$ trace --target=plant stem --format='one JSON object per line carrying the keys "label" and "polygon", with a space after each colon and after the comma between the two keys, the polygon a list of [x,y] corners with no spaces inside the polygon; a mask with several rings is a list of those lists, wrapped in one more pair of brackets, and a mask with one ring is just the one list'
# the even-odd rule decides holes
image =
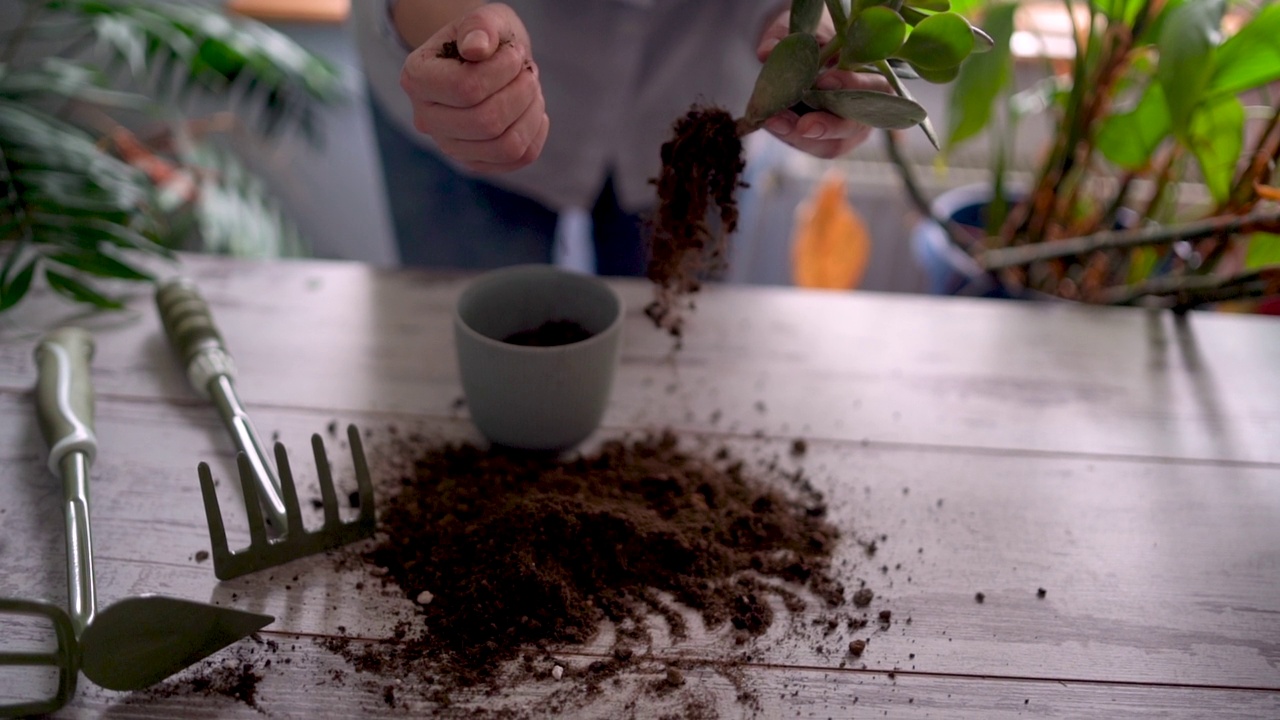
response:
{"label": "plant stem", "polygon": [[[890,84],[898,95],[909,100],[916,101],[909,91],[886,60],[880,60],[875,63],[875,67],[879,72]],[[929,119],[925,118],[919,125],[936,150],[940,150],[939,140]]]}
{"label": "plant stem", "polygon": [[1103,304],[1120,305],[1131,304],[1144,297],[1176,296],[1176,309],[1184,310],[1208,303],[1256,297],[1264,297],[1280,293],[1280,266],[1271,266],[1226,277],[1220,276],[1185,275],[1162,277],[1126,286],[1111,288],[1098,297]]}
{"label": "plant stem", "polygon": [[1037,262],[1087,254],[1099,250],[1114,248],[1125,248],[1172,243],[1182,240],[1190,240],[1223,234],[1231,234],[1261,231],[1280,232],[1280,210],[1270,208],[1243,215],[1223,215],[1180,224],[1125,231],[1108,231],[1043,243],[996,249],[985,252],[976,259],[985,270],[994,270],[1027,265]]}
{"label": "plant stem", "polygon": [[920,187],[914,171],[902,153],[895,131],[885,130],[886,147],[891,160],[897,167],[905,189],[913,205],[919,214],[940,226],[954,245],[961,248],[967,247],[964,241],[965,233],[959,224],[947,218],[936,216],[931,205]]}

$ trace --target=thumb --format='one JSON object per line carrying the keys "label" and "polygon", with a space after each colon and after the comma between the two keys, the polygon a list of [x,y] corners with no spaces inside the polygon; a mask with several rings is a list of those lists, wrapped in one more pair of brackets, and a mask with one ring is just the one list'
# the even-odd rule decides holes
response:
{"label": "thumb", "polygon": [[500,40],[504,33],[510,34],[501,13],[494,12],[491,6],[482,6],[459,20],[455,28],[454,36],[457,41],[457,48],[461,57],[467,61],[479,62],[489,59],[497,50]]}

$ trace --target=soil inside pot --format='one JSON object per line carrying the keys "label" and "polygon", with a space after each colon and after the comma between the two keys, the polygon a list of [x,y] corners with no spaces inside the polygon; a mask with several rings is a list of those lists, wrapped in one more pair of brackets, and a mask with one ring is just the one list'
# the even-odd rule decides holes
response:
{"label": "soil inside pot", "polygon": [[590,338],[593,334],[579,323],[571,320],[549,320],[534,328],[519,331],[503,338],[503,342],[516,345],[535,347],[551,347],[571,344]]}

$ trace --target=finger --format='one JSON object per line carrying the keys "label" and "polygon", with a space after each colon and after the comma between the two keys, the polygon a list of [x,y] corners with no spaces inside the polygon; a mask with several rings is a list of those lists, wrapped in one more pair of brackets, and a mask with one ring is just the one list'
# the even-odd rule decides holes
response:
{"label": "finger", "polygon": [[530,145],[522,156],[511,162],[502,163],[474,162],[463,163],[464,167],[478,174],[497,174],[509,172],[525,167],[535,161],[540,155],[549,133],[550,122],[548,117],[544,113],[541,123],[541,127],[535,139]]}
{"label": "finger", "polygon": [[535,75],[529,72],[522,72],[505,87],[471,108],[458,108],[438,103],[414,102],[414,123],[417,130],[433,136],[476,141],[498,138],[519,119],[540,95],[540,87]]}
{"label": "finger", "polygon": [[505,43],[488,59],[482,62],[464,62],[455,58],[441,57],[432,48],[432,44],[428,43],[409,55],[402,69],[400,85],[413,102],[434,103],[457,108],[474,107],[509,84],[521,73],[527,69],[528,59],[523,47]]}
{"label": "finger", "polygon": [[[781,39],[790,33],[790,11],[784,11],[771,23],[767,27],[757,47],[757,58],[763,62]],[[819,43],[824,45],[832,39],[835,33],[834,26],[829,13],[824,9],[823,14],[814,34]]]}
{"label": "finger", "polygon": [[760,61],[764,61],[772,50],[789,31],[789,11],[779,14],[766,28],[757,47],[757,56]]}
{"label": "finger", "polygon": [[807,140],[841,140],[850,138],[863,137],[867,134],[868,126],[852,120],[845,119],[830,113],[818,111],[805,114],[798,119],[791,134]]}
{"label": "finger", "polygon": [[449,138],[437,138],[437,143],[443,152],[461,162],[468,163],[472,162],[502,164],[516,162],[526,155],[531,147],[536,146],[543,129],[545,114],[545,103],[540,94],[536,99],[515,122],[498,136],[491,139],[474,141]]}

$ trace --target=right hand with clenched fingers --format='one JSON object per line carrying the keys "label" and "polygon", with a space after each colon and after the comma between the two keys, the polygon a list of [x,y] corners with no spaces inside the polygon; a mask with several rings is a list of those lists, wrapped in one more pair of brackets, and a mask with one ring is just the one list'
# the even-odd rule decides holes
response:
{"label": "right hand with clenched fingers", "polygon": [[[524,167],[538,158],[548,135],[549,121],[527,30],[513,9],[504,4],[492,3],[483,5],[442,28],[408,56],[402,70],[400,84],[412,102],[416,130],[431,136],[441,151],[471,171],[484,174],[504,173]],[[445,52],[445,46],[455,43],[457,54]]]}

